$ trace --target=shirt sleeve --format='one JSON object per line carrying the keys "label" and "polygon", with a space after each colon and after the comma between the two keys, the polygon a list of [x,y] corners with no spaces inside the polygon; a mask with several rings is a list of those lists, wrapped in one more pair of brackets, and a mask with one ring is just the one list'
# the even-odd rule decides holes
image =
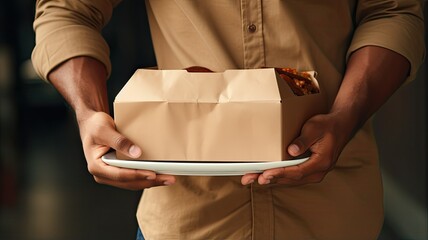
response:
{"label": "shirt sleeve", "polygon": [[407,58],[411,65],[411,69],[407,81],[411,80],[415,78],[418,70],[424,59],[425,54],[424,37],[423,0],[380,0],[376,1],[370,0],[359,0],[357,6],[355,18],[356,22],[356,29],[349,49],[347,55],[347,59],[352,52],[362,47],[372,45],[386,48],[396,52]]}
{"label": "shirt sleeve", "polygon": [[36,35],[36,44],[33,50],[32,59],[34,67],[38,75],[44,80],[48,80],[48,74],[57,66],[65,61],[74,57],[83,56],[89,56],[98,60],[104,64],[109,75],[111,71],[111,65],[109,57],[109,48],[101,33],[102,28],[107,24],[111,17],[113,9],[121,0],[37,0],[36,7],[35,20],[33,25]]}

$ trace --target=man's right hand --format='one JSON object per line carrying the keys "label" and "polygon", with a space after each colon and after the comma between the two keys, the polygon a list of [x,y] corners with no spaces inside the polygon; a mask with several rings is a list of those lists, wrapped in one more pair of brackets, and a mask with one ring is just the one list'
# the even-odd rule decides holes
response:
{"label": "man's right hand", "polygon": [[116,131],[113,119],[107,114],[103,112],[94,112],[86,119],[79,121],[79,127],[85,155],[87,162],[89,172],[93,175],[96,182],[130,190],[139,190],[155,186],[172,185],[175,181],[174,176],[166,175],[157,175],[153,171],[121,168],[107,165],[100,158],[112,148],[132,158],[138,158],[141,154],[140,148],[132,143],[132,142]]}
{"label": "man's right hand", "polygon": [[141,149],[117,131],[113,120],[109,114],[106,87],[106,71],[104,65],[95,59],[88,57],[77,57],[69,60],[62,64],[49,74],[49,79],[54,86],[62,95],[70,105],[74,109],[79,126],[80,134],[87,163],[89,172],[93,175],[96,182],[130,190],[140,190],[155,186],[170,185],[175,183],[175,177],[170,175],[158,175],[154,172],[145,170],[126,169],[107,165],[100,158],[112,148],[123,153],[132,158],[138,158],[141,154]]}

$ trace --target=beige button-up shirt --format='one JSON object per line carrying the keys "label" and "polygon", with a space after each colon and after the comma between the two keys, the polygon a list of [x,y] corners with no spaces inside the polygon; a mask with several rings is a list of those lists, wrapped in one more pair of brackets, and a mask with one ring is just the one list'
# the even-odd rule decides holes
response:
{"label": "beige button-up shirt", "polygon": [[[414,77],[424,57],[423,34],[422,1],[412,0],[247,0],[148,0],[146,2],[153,42],[159,69],[178,69],[198,65],[217,71],[235,68],[290,67],[300,70],[317,70],[321,89],[327,93],[326,103],[332,104],[342,80],[348,56],[354,51],[364,46],[375,45],[390,49],[406,57],[412,65],[409,79]],[[287,187],[279,185],[261,186],[256,184],[241,186],[240,177],[178,177],[176,185],[145,190],[137,212],[137,219],[146,239],[335,239],[376,239],[381,227],[383,218],[381,181],[376,148],[370,124],[366,124],[347,145],[334,168],[321,183],[295,187]],[[114,7],[120,1],[94,0],[39,0],[37,4],[35,25],[36,43],[32,60],[39,75],[46,79],[48,74],[54,67],[70,58],[78,56],[90,56],[102,61],[110,72],[109,49],[99,32],[111,16]]]}

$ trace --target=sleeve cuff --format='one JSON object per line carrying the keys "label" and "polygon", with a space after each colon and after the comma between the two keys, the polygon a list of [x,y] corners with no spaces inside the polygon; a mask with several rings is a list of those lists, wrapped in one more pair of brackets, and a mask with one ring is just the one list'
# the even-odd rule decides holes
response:
{"label": "sleeve cuff", "polygon": [[423,22],[406,19],[394,19],[390,18],[385,20],[383,19],[367,22],[358,27],[355,33],[346,57],[347,61],[354,50],[355,51],[366,46],[377,46],[386,48],[404,56],[410,62],[411,68],[409,75],[406,81],[411,81],[416,77],[418,70],[424,59],[425,55],[425,51],[423,35]]}
{"label": "sleeve cuff", "polygon": [[56,67],[62,63],[72,58],[80,56],[87,56],[97,59],[105,65],[108,76],[110,76],[111,70],[111,63],[109,57],[109,49],[108,45],[99,33],[87,27],[75,25],[69,25],[53,31],[39,42],[38,42],[33,51],[32,56],[32,61],[37,74],[44,80],[48,81],[48,74]]}

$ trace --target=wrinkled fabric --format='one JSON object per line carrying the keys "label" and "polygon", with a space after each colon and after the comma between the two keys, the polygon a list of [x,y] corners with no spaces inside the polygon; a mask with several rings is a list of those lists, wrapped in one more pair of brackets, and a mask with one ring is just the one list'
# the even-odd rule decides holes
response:
{"label": "wrinkled fabric", "polygon": [[[410,0],[343,0],[217,0],[213,1],[167,0],[147,0],[146,4],[157,62],[160,69],[181,69],[191,66],[203,66],[215,71],[238,68],[291,67],[300,70],[315,70],[322,91],[326,93],[326,103],[332,104],[343,77],[347,60],[354,50],[370,45],[384,47],[400,54],[407,58],[411,65],[409,80],[413,79],[424,57],[422,1]],[[377,239],[383,221],[382,188],[376,147],[370,122],[357,133],[343,151],[335,167],[321,183],[295,187],[277,185],[261,186],[256,184],[241,186],[240,177],[177,177],[177,183],[171,186],[153,188],[145,190],[137,211],[139,225],[146,239],[337,239]],[[99,33],[108,20],[119,1],[38,0],[34,25],[36,33],[36,44],[32,57],[35,68],[39,75],[46,80],[50,71],[64,61],[77,56],[89,56],[102,61],[109,73],[111,69],[108,46]]]}

